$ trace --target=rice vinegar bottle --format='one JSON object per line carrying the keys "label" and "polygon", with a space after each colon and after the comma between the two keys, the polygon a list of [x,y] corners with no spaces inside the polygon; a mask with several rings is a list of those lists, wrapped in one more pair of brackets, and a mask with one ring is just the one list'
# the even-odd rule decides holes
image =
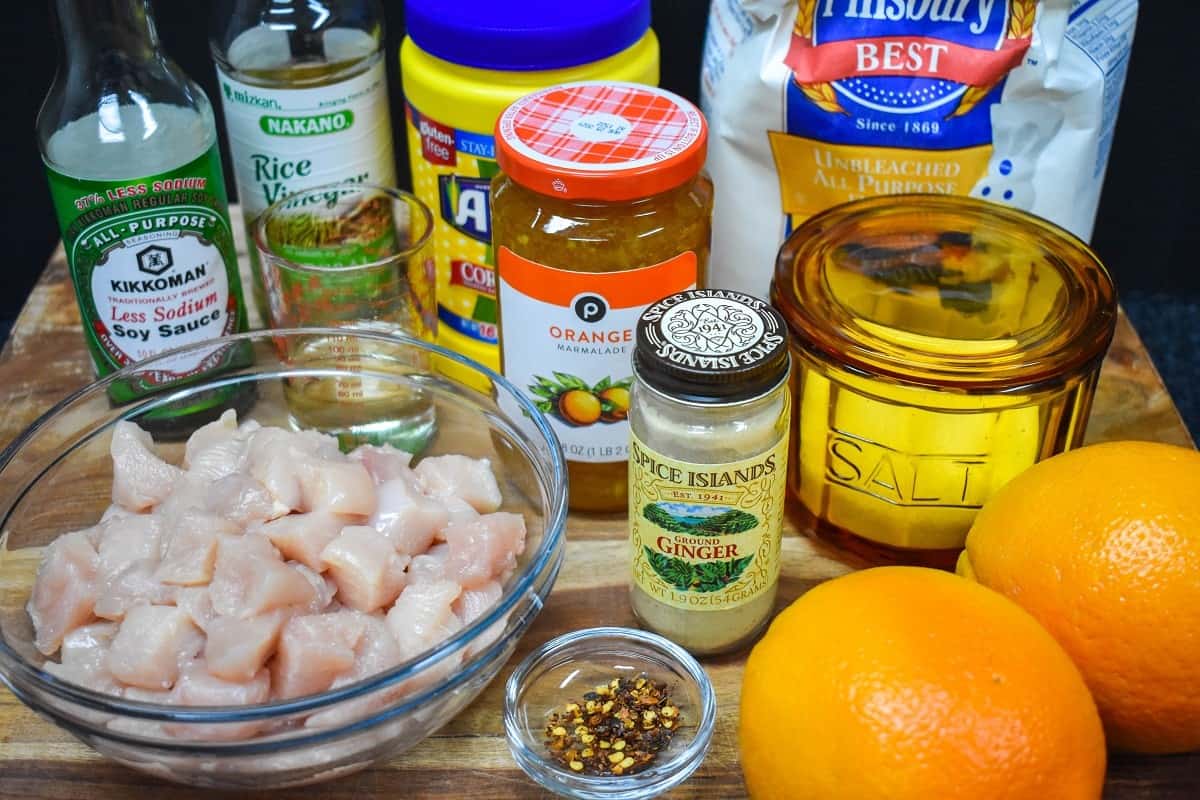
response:
{"label": "rice vinegar bottle", "polygon": [[[211,48],[217,69],[238,194],[249,233],[264,209],[288,194],[326,183],[353,181],[394,187],[395,167],[385,68],[383,14],[379,0],[222,0],[216,3]],[[255,301],[265,321],[264,299],[256,251],[250,247]]]}
{"label": "rice vinegar bottle", "polygon": [[[149,0],[56,0],[57,17],[63,42],[59,69],[37,118],[37,134],[95,372],[99,376],[173,348],[245,330],[247,323],[212,110],[206,95],[160,49]],[[110,397],[118,404],[219,369],[238,357],[238,346],[172,360],[170,364],[111,386]],[[164,420],[220,408],[233,390],[218,390],[151,413]]]}

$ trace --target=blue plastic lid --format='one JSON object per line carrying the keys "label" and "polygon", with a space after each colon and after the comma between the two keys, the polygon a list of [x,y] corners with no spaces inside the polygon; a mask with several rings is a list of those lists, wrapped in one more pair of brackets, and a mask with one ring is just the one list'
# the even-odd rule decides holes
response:
{"label": "blue plastic lid", "polygon": [[408,0],[405,9],[406,32],[420,48],[440,59],[465,66],[495,70],[528,71],[556,69],[580,65],[612,56],[636,43],[649,30],[651,15],[649,0]]}

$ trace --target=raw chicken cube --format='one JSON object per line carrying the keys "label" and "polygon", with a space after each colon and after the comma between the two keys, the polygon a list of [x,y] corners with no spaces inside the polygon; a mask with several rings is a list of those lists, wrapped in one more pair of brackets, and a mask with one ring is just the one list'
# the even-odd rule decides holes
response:
{"label": "raw chicken cube", "polygon": [[447,560],[449,556],[449,546],[445,544],[437,544],[424,553],[414,557],[409,566],[406,574],[408,584],[425,583],[446,579]]}
{"label": "raw chicken cube", "polygon": [[291,509],[276,499],[259,481],[245,474],[235,473],[220,478],[211,484],[207,492],[206,507],[212,512],[243,528],[283,517],[289,513]]}
{"label": "raw chicken cube", "polygon": [[[499,601],[503,593],[500,583],[491,580],[478,589],[464,590],[453,605],[453,610],[466,626],[483,616]],[[483,651],[498,639],[507,627],[508,615],[505,615],[473,638],[471,642],[464,650],[464,658],[469,658],[473,655]]]}
{"label": "raw chicken cube", "polygon": [[243,536],[219,536],[217,558],[210,589],[213,608],[220,615],[248,618],[279,608],[292,606],[307,607],[314,600],[316,593],[311,583],[296,570],[286,566],[268,539],[256,534],[247,534]]}
{"label": "raw chicken cube", "polygon": [[484,515],[470,523],[449,525],[444,532],[449,548],[446,576],[467,588],[478,588],[495,577],[503,581],[515,569],[517,557],[523,552],[526,532],[524,519],[521,515],[503,512]]}
{"label": "raw chicken cube", "polygon": [[205,642],[203,635],[193,624],[188,614],[181,609],[171,606],[141,605],[129,610],[112,642],[107,665],[115,678],[131,686],[153,690],[170,689],[178,678],[180,667],[196,656]]}
{"label": "raw chicken cube", "polygon": [[303,498],[300,480],[300,476],[308,462],[312,459],[312,454],[298,450],[292,435],[282,429],[266,427],[256,431],[249,439],[247,451],[247,465],[250,476],[259,481],[277,502],[291,510],[301,510]]}
{"label": "raw chicken cube", "polygon": [[304,505],[303,480],[319,461],[345,459],[338,449],[336,439],[313,432],[290,432],[279,428],[265,427],[253,432],[248,441],[246,461],[249,474],[260,482],[278,502],[292,510],[311,510]]}
{"label": "raw chicken cube", "polygon": [[405,571],[410,557],[396,553],[389,540],[369,526],[348,526],[322,550],[321,559],[338,587],[338,597],[342,603],[360,611],[369,613],[391,604],[399,594],[405,583]]}
{"label": "raw chicken cube", "polygon": [[[464,500],[460,498],[451,496],[452,497],[441,498],[439,501],[448,514],[447,525],[470,522],[479,518],[480,513]],[[444,541],[444,527],[438,531],[435,541]]]}
{"label": "raw chicken cube", "polygon": [[298,561],[315,570],[321,571],[325,568],[321,561],[321,551],[336,538],[344,527],[354,524],[360,518],[323,511],[314,511],[308,513],[288,515],[257,526],[253,530],[268,538],[286,558]]}
{"label": "raw chicken cube", "polygon": [[102,525],[97,550],[99,558],[98,565],[98,576],[102,582],[112,581],[131,564],[138,561],[147,561],[153,564],[158,563],[162,533],[162,524],[156,516],[147,514],[137,514],[110,520]]}
{"label": "raw chicken cube", "polygon": [[375,487],[370,475],[360,462],[323,460],[308,464],[302,475],[301,480],[304,508],[311,510],[368,516],[374,512],[376,505]]}
{"label": "raw chicken cube", "polygon": [[175,603],[176,588],[163,583],[155,576],[156,568],[153,561],[143,560],[129,564],[122,572],[113,577],[100,588],[93,610],[95,615],[107,620],[118,621],[124,619],[129,610],[139,605],[150,604],[166,605]]}
{"label": "raw chicken cube", "polygon": [[185,444],[184,467],[191,475],[208,480],[214,481],[239,471],[243,463],[246,446],[246,437],[240,434],[237,424],[236,412],[231,409],[224,412],[220,418],[197,429]]}
{"label": "raw chicken cube", "polygon": [[[182,667],[172,693],[172,700],[178,704],[188,706],[243,706],[266,702],[270,693],[270,675],[267,669],[260,669],[244,680],[225,680],[213,674],[211,663],[206,664],[205,659],[195,659]],[[212,728],[220,727],[214,724]]]}
{"label": "raw chicken cube", "polygon": [[109,671],[107,662],[108,652],[118,626],[112,623],[96,623],[77,628],[63,638],[60,656],[61,663],[47,661],[42,668],[56,677],[98,692],[120,694],[120,687]]}
{"label": "raw chicken cube", "polygon": [[115,502],[132,511],[141,511],[156,505],[165,499],[184,472],[177,467],[166,463],[155,454],[152,437],[133,423],[122,421],[115,424],[110,448],[113,464],[113,478],[112,497]]}
{"label": "raw chicken cube", "polygon": [[465,589],[455,601],[452,607],[454,612],[462,621],[464,625],[468,625],[481,617],[500,600],[503,592],[500,582],[492,580],[475,589]]}
{"label": "raw chicken cube", "polygon": [[441,580],[406,586],[387,615],[387,626],[398,643],[401,652],[406,659],[414,657],[445,640],[462,628],[462,622],[453,612],[452,605],[461,592],[461,587],[452,581]]}
{"label": "raw chicken cube", "polygon": [[[208,584],[212,578],[217,554],[218,533],[223,532],[220,523],[210,527],[202,524],[203,517],[198,515],[194,518],[198,524],[194,528],[177,530],[166,545],[162,560],[155,573],[155,578],[166,584],[181,586],[199,586]],[[216,517],[218,523],[224,522]]]}
{"label": "raw chicken cube", "polygon": [[160,507],[153,516],[163,519],[164,536],[163,557],[172,538],[181,534],[193,534],[199,532],[215,535],[224,534],[236,535],[243,533],[240,526],[224,516],[202,506],[175,506],[170,499]]}
{"label": "raw chicken cube", "polygon": [[341,611],[326,614],[297,616],[288,621],[281,633],[275,658],[271,661],[272,693],[275,698],[285,699],[303,696],[327,690],[336,678],[354,667],[356,655],[355,650],[365,630],[366,616],[356,611]]}
{"label": "raw chicken cube", "polygon": [[99,558],[86,531],[64,534],[48,545],[41,561],[27,607],[35,632],[35,645],[41,653],[48,655],[58,649],[65,635],[75,628],[91,621],[97,596],[97,574]]}
{"label": "raw chicken cube", "polygon": [[[203,659],[195,659],[184,666],[167,702],[187,706],[242,706],[266,702],[270,694],[270,673],[264,668],[246,681],[226,681],[212,675]],[[206,741],[234,741],[250,738],[263,730],[268,723],[258,720],[249,722],[204,724],[184,723],[172,723],[163,725],[165,733],[183,739]]]}
{"label": "raw chicken cube", "polygon": [[185,587],[177,590],[175,594],[175,605],[185,611],[195,626],[203,631],[207,631],[209,625],[216,615],[212,605],[209,589],[205,587]]}
{"label": "raw chicken cube", "polygon": [[428,495],[438,499],[453,496],[463,499],[477,511],[484,513],[495,511],[500,507],[502,500],[499,488],[488,459],[474,459],[460,455],[443,455],[423,459],[415,468],[422,490]]}
{"label": "raw chicken cube", "polygon": [[[335,679],[331,688],[338,688],[352,684],[397,666],[404,660],[398,644],[390,633],[382,615],[375,614],[365,617],[365,630],[355,650],[355,662],[352,668]],[[312,715],[304,724],[308,728],[340,727],[375,713],[396,700],[404,691],[403,687],[393,686],[350,701],[341,703],[336,707]]]}
{"label": "raw chicken cube", "polygon": [[225,681],[242,682],[251,681],[263,668],[274,652],[278,642],[280,631],[290,615],[286,611],[279,610],[244,620],[231,617],[218,617],[212,620],[208,627],[204,655],[208,670],[212,675]]}
{"label": "raw chicken cube", "polygon": [[310,584],[314,591],[314,597],[304,608],[292,609],[298,613],[316,614],[324,610],[337,610],[341,607],[341,603],[333,603],[338,590],[337,585],[332,578],[320,574],[316,571],[297,561],[287,561],[287,566],[302,575]]}
{"label": "raw chicken cube", "polygon": [[396,479],[404,479],[415,483],[415,475],[410,466],[412,455],[389,445],[378,446],[372,445],[362,445],[348,454],[349,458],[362,463],[377,485]]}
{"label": "raw chicken cube", "polygon": [[386,481],[378,487],[378,505],[368,524],[388,539],[396,550],[405,555],[414,556],[428,550],[438,534],[450,521],[450,514],[442,504],[425,496],[407,480],[401,478]]}

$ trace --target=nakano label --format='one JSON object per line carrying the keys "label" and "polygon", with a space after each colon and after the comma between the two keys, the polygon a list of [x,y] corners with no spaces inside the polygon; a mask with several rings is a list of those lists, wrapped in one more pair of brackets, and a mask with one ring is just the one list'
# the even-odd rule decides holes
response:
{"label": "nakano label", "polygon": [[334,84],[305,88],[279,88],[247,85],[218,68],[230,147],[239,198],[249,224],[269,205],[287,195],[317,185],[350,181],[392,186],[396,182],[385,70],[382,59],[356,76]]}
{"label": "nakano label", "polygon": [[265,116],[261,117],[259,122],[261,130],[268,135],[277,136],[316,136],[349,130],[354,125],[354,113],[347,109],[327,114],[295,117]]}

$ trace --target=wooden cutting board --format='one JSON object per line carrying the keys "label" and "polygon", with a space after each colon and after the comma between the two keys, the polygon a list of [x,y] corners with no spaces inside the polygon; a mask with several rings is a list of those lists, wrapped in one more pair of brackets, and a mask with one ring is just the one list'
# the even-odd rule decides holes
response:
{"label": "wooden cutting board", "polygon": [[[518,647],[513,663],[457,718],[410,752],[373,768],[325,784],[273,793],[271,797],[319,800],[366,800],[370,798],[526,798],[547,796],[518,770],[507,750],[501,720],[503,682],[514,663],[543,642],[565,631],[598,625],[633,625],[622,568],[626,530],[624,516],[571,516],[564,567],[546,607]],[[52,257],[25,306],[0,357],[0,445],[6,444],[41,413],[93,378],[61,247]],[[21,705],[10,693],[0,687],[0,798],[87,798],[91,800],[121,800],[150,793],[157,800],[212,797],[214,793],[171,785],[109,762]],[[1088,434],[1089,440],[1144,439],[1193,446],[1192,440],[1134,329],[1122,315],[1113,347],[1104,366]],[[738,698],[744,655],[705,660],[718,694],[719,716],[711,749],[701,770],[669,797],[720,800],[744,797],[736,740]],[[1200,796],[1200,754],[1159,758],[1112,756],[1105,795],[1109,800],[1194,800]],[[814,542],[791,526],[785,533],[779,603],[783,607],[817,583],[861,566]]]}

